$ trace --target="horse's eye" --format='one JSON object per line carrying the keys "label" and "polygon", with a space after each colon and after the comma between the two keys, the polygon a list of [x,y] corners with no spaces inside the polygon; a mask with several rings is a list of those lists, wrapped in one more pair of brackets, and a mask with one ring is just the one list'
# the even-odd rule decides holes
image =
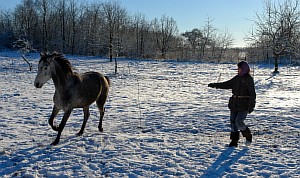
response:
{"label": "horse's eye", "polygon": [[46,66],[42,68],[44,69],[42,70],[47,70],[47,66]]}

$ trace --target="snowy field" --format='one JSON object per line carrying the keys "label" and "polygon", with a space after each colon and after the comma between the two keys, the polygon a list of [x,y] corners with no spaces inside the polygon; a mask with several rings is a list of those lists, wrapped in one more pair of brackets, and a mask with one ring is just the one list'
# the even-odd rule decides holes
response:
{"label": "snowy field", "polygon": [[[48,124],[48,119],[52,111],[54,88],[52,81],[44,85],[42,89],[37,89],[33,86],[39,58],[39,54],[30,54],[27,58],[33,65],[33,71],[29,71],[28,65],[21,59],[21,55],[17,53],[0,52],[0,177],[138,177],[300,177],[300,169],[300,66],[280,66],[281,73],[275,76],[270,75],[274,66],[264,65],[253,65],[257,96],[257,103],[256,110],[250,115],[246,121],[250,126],[254,136],[253,144],[249,147],[244,146],[244,138],[240,140],[239,147],[235,148],[226,148],[229,141],[229,111],[227,107],[227,101],[231,94],[230,90],[219,90],[208,88],[207,83],[228,80],[236,74],[236,64],[219,64],[166,61],[168,62],[120,60],[118,64],[118,75],[114,75],[114,64],[105,59],[94,57],[75,57],[67,56],[71,61],[77,72],[98,71],[110,77],[112,83],[103,124],[104,132],[100,134],[97,129],[99,113],[94,103],[91,107],[91,115],[86,127],[85,133],[80,137],[74,136],[80,129],[83,118],[83,113],[81,109],[74,110],[63,132],[59,145],[52,147],[48,145],[56,138],[56,132],[52,130]],[[56,121],[60,122],[61,112]]]}

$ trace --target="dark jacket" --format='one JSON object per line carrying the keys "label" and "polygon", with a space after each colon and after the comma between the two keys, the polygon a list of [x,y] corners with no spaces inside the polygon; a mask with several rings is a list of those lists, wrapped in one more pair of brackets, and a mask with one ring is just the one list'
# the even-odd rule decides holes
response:
{"label": "dark jacket", "polygon": [[255,90],[254,81],[250,74],[244,74],[246,75],[242,76],[237,75],[231,79],[225,82],[219,83],[214,83],[213,82],[212,87],[216,88],[225,89],[232,89],[232,93],[234,95],[230,98],[228,106],[230,110],[235,111],[253,111],[256,101],[256,94]]}

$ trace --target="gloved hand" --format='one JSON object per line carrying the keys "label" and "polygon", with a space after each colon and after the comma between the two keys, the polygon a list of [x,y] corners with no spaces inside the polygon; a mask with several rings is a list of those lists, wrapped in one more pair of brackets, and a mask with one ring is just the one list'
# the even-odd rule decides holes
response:
{"label": "gloved hand", "polygon": [[248,111],[249,114],[253,112],[254,110],[254,108],[250,108]]}
{"label": "gloved hand", "polygon": [[209,82],[208,87],[215,88],[216,88],[216,84],[214,83],[210,83]]}

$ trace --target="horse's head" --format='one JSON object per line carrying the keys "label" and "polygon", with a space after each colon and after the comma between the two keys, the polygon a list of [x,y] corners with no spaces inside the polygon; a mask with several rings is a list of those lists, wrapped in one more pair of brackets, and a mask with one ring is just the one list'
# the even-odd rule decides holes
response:
{"label": "horse's head", "polygon": [[54,60],[55,54],[55,53],[51,55],[43,53],[41,53],[40,56],[40,61],[39,61],[37,74],[34,82],[34,86],[37,88],[41,88],[52,76],[52,65],[51,65]]}

